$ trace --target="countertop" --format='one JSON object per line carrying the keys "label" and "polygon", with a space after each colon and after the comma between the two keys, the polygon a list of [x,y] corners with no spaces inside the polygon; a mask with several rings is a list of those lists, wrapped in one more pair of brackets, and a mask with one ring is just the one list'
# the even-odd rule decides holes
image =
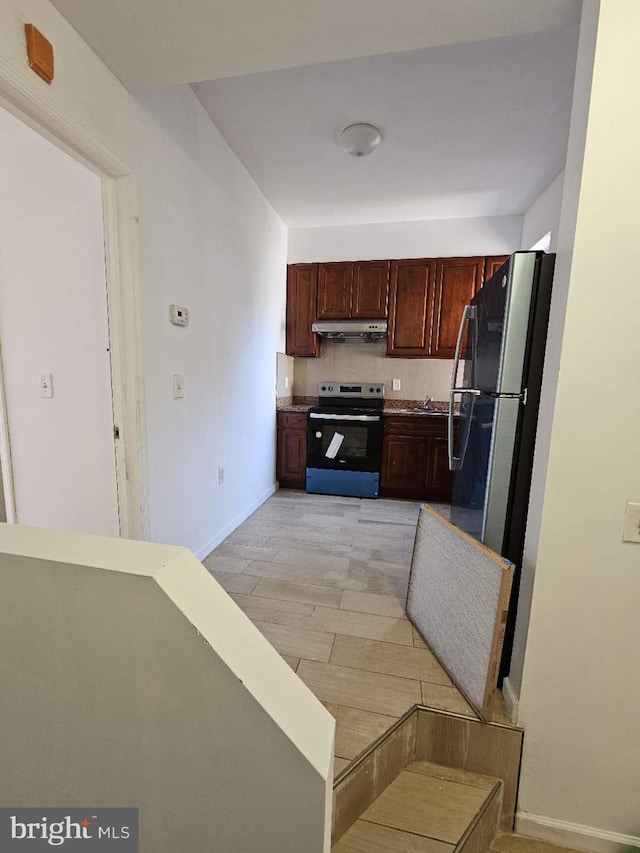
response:
{"label": "countertop", "polygon": [[[448,415],[449,402],[437,401],[430,402],[428,409],[424,408],[421,401],[399,400],[386,400],[383,411],[384,416],[444,417]],[[311,397],[277,398],[277,412],[306,414],[312,408],[318,405],[318,399]]]}

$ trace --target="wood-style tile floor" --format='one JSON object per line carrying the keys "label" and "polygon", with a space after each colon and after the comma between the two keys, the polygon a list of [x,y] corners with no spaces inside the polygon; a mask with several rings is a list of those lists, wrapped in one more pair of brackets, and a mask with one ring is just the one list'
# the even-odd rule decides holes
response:
{"label": "wood-style tile floor", "polygon": [[203,561],[209,570],[336,719],[336,774],[415,703],[474,716],[473,712],[405,615],[404,609],[418,510],[417,502],[381,499],[376,501],[313,495],[295,491],[279,490]]}

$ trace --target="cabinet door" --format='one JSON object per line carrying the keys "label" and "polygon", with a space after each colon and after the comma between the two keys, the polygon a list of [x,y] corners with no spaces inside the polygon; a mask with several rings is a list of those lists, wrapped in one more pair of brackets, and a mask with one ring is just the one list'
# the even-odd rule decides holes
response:
{"label": "cabinet door", "polygon": [[304,488],[306,481],[306,430],[282,428],[278,430],[277,474],[277,478],[281,486],[293,488]]}
{"label": "cabinet door", "polygon": [[287,283],[286,329],[286,351],[289,356],[310,356],[315,357],[319,355],[319,348],[318,337],[312,331],[312,325],[316,318],[316,313],[318,274],[317,264],[298,264],[288,266]]}
{"label": "cabinet door", "polygon": [[446,438],[429,438],[428,443],[428,456],[425,487],[425,499],[450,503],[453,483],[453,472],[449,471],[448,456],[448,443]]}
{"label": "cabinet door", "polygon": [[389,327],[387,343],[387,355],[393,357],[427,357],[429,353],[431,322],[431,307],[433,299],[433,285],[436,262],[432,260],[420,259],[391,261],[389,300]]}
{"label": "cabinet door", "polygon": [[389,282],[389,261],[370,261],[368,262],[357,262],[353,264],[352,318],[357,319],[383,319],[387,317]]}
{"label": "cabinet door", "polygon": [[351,315],[351,304],[353,277],[353,263],[347,262],[318,264],[318,286],[317,319],[349,319]]}
{"label": "cabinet door", "polygon": [[507,255],[503,255],[499,256],[490,256],[485,258],[485,262],[483,283],[489,280],[500,267],[508,260],[509,256]]}
{"label": "cabinet door", "polygon": [[482,285],[485,259],[480,257],[470,257],[468,258],[449,258],[441,259],[437,261],[433,319],[433,331],[430,350],[430,355],[439,358],[453,358],[459,329],[464,308]]}
{"label": "cabinet door", "polygon": [[427,442],[423,437],[415,435],[386,435],[383,442],[383,450],[381,480],[381,493],[410,498],[423,496],[426,471],[427,447]]}

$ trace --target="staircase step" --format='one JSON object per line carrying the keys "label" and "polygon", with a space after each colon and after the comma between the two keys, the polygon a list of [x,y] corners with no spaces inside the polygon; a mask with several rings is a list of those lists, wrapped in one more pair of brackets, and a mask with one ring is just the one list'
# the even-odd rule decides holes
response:
{"label": "staircase step", "polygon": [[348,831],[337,844],[332,847],[332,853],[452,853],[454,845],[406,832],[379,825],[359,819]]}
{"label": "staircase step", "polygon": [[[409,763],[332,848],[333,853],[383,853],[403,850],[407,853],[449,853],[468,831],[487,802],[498,796],[502,784],[496,779],[423,761],[414,761]],[[495,833],[495,824],[490,837]]]}
{"label": "staircase step", "polygon": [[491,853],[578,853],[575,849],[556,844],[548,841],[527,836],[511,833],[504,833],[495,838],[490,848]]}

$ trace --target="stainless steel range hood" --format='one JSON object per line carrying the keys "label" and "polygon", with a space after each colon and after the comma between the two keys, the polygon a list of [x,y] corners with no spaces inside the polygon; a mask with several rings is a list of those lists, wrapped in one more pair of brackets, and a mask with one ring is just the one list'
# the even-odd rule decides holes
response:
{"label": "stainless steel range hood", "polygon": [[370,321],[350,320],[326,320],[313,323],[312,331],[325,338],[343,342],[348,338],[358,338],[368,341],[382,340],[387,334],[387,320]]}

